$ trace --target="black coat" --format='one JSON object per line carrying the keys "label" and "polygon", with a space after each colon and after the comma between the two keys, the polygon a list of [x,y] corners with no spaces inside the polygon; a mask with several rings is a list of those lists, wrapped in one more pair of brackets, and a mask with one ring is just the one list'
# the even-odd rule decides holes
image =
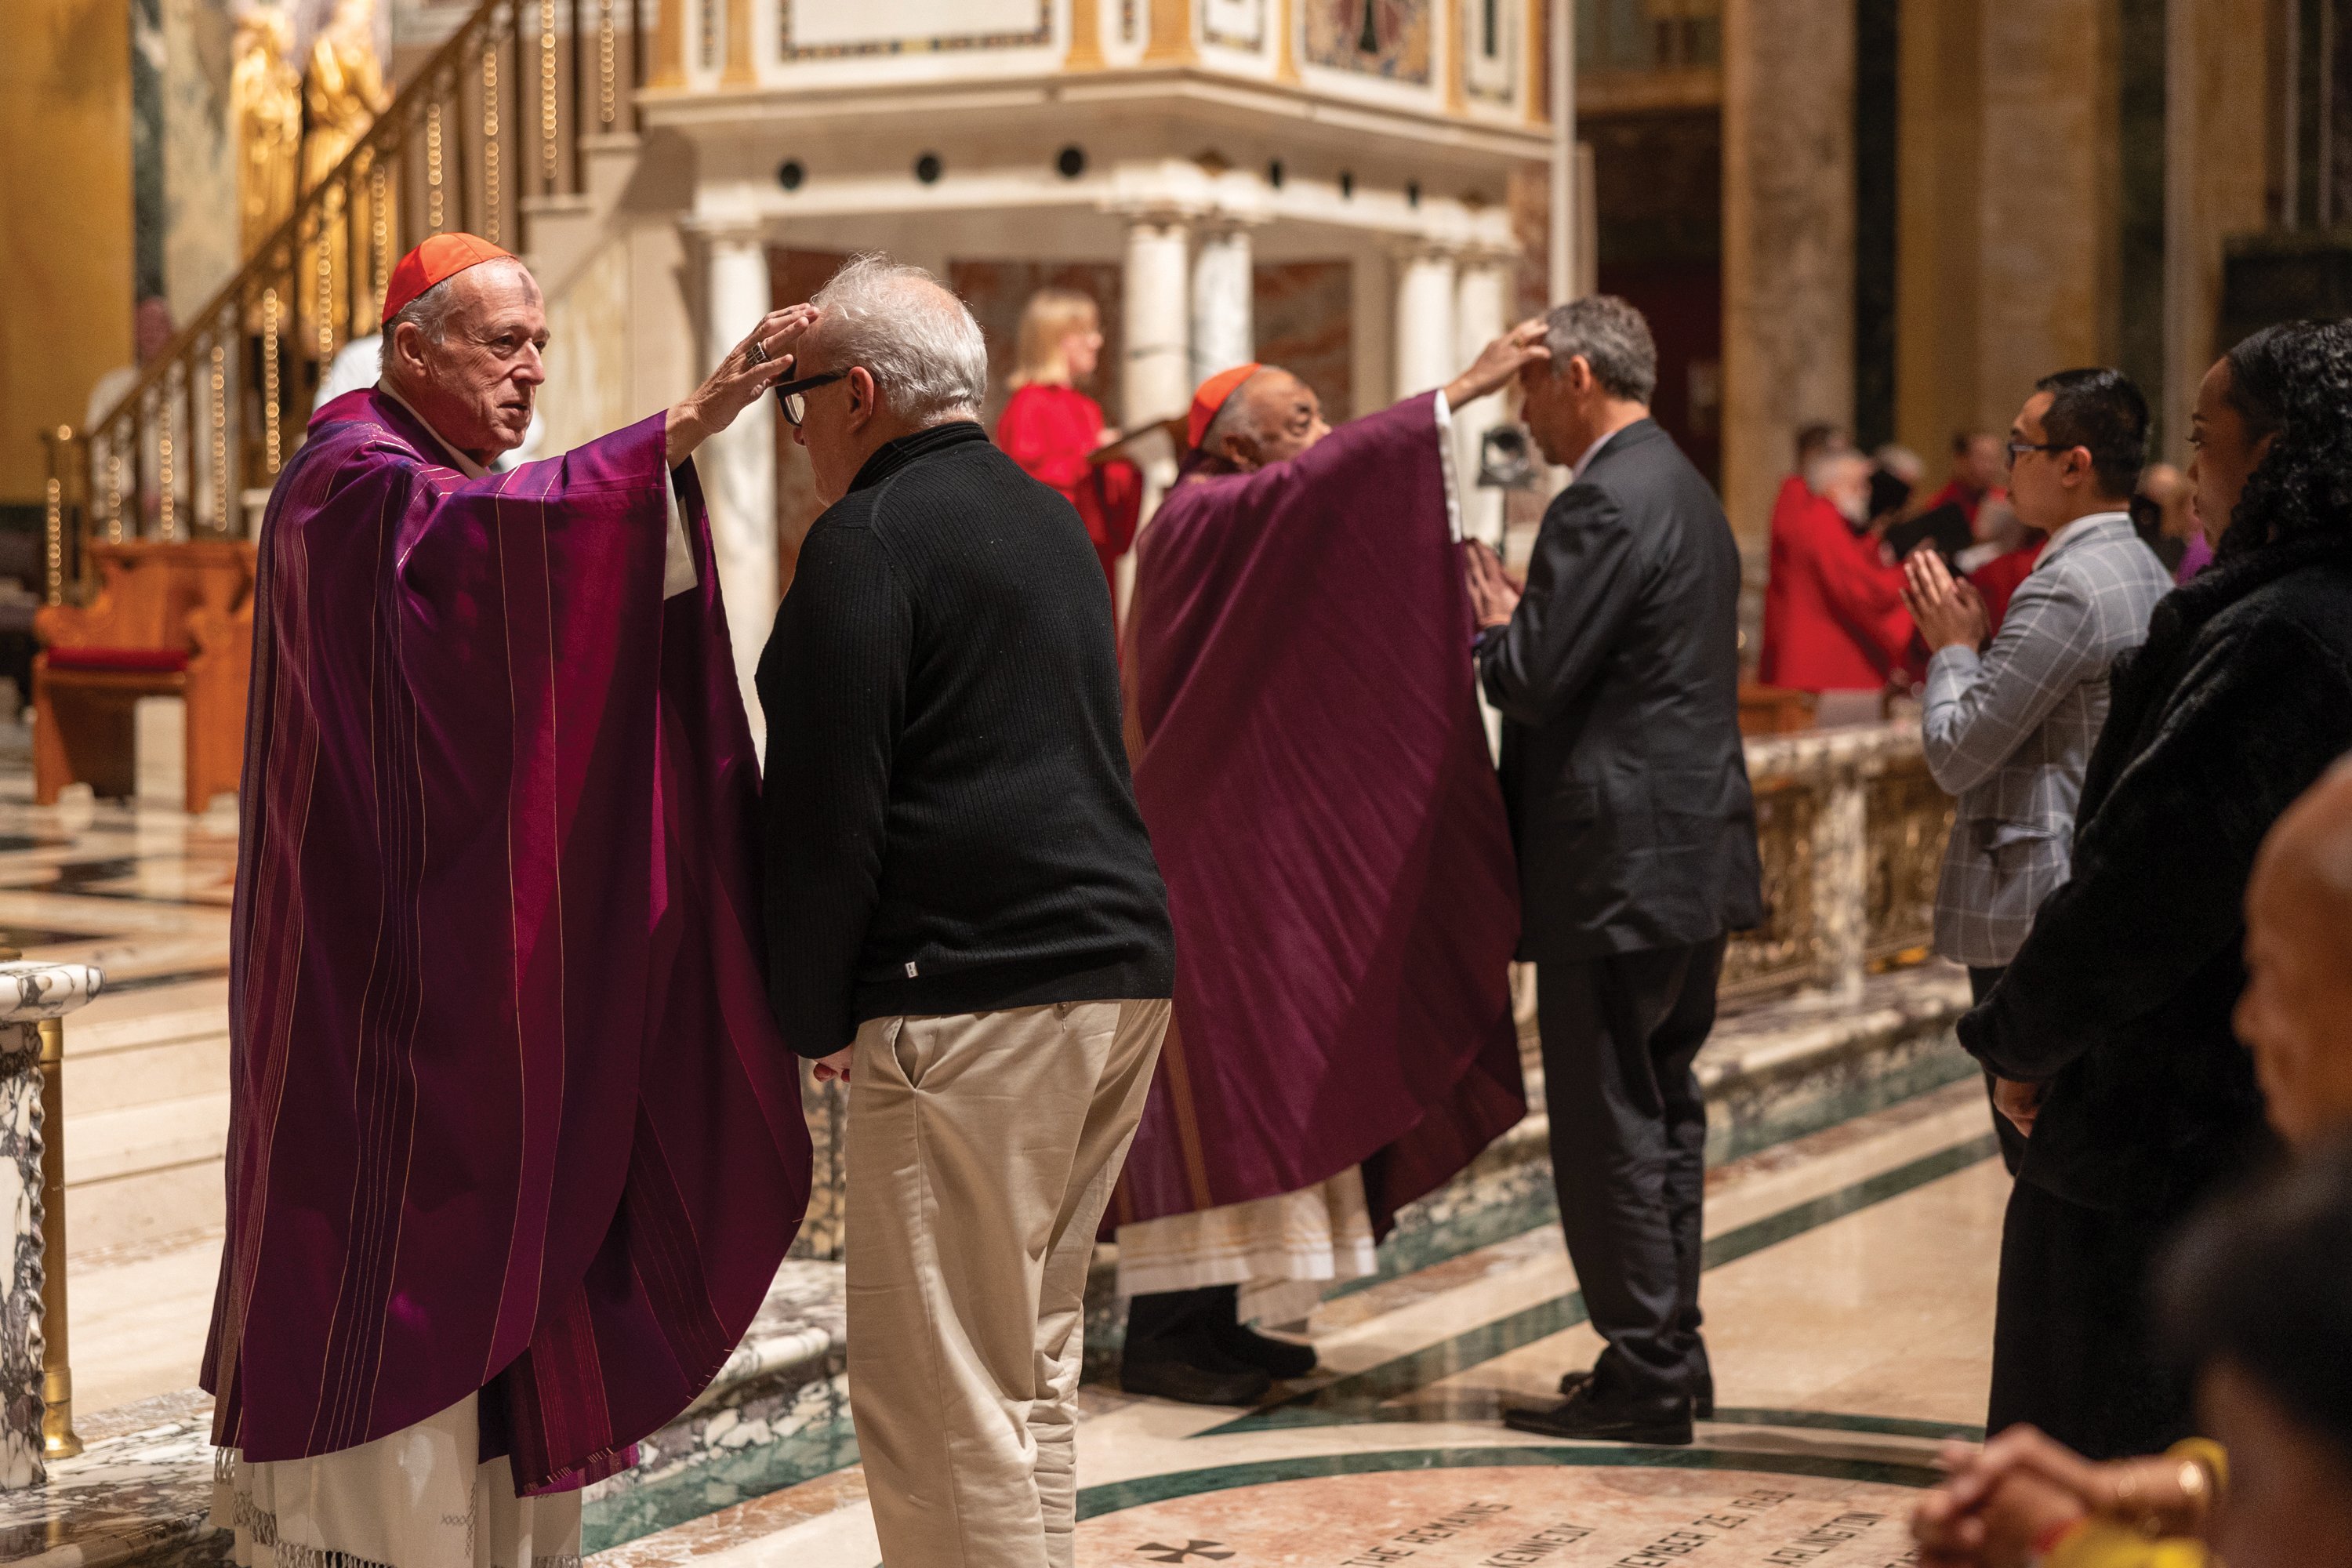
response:
{"label": "black coat", "polygon": [[1504,717],[1502,781],[1517,841],[1523,900],[1522,958],[1557,963],[1702,942],[1761,921],[1760,876],[1750,791],[1738,721],[1739,555],[1715,493],[1662,429],[1646,418],[1617,433],[1546,512],[1530,564],[1527,594],[1507,629],[1481,643],[1483,689]]}
{"label": "black coat", "polygon": [[2086,771],[2069,880],[2040,908],[2032,932],[1990,997],[1959,1023],[1962,1043],[1998,1073],[2048,1086],[2020,1176],[2071,1202],[2105,1211],[2176,1212],[2264,1151],[2269,1142],[2250,1057],[2234,1038],[2231,1015],[2244,984],[2242,901],[2258,847],[2275,820],[2352,742],[2352,541],[2327,538],[2273,545],[2215,567],[2158,604],[2146,645],[2115,668],[2111,710]]}

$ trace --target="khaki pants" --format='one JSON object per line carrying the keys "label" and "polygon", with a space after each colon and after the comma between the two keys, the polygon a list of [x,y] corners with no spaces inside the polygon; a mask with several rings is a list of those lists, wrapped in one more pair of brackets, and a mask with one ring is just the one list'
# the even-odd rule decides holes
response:
{"label": "khaki pants", "polygon": [[852,1407],[886,1568],[1070,1568],[1074,1559],[1075,1396],[1080,1371],[1084,1287],[1097,1230],[1139,1118],[1171,1012],[1166,999],[1055,1005],[977,1015],[869,1020],[855,1040],[846,1156],[848,1370]]}

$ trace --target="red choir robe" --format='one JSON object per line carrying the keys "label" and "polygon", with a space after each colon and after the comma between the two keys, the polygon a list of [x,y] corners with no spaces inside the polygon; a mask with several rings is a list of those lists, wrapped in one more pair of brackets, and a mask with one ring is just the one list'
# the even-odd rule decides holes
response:
{"label": "red choir robe", "polygon": [[656,416],[557,458],[467,480],[417,417],[373,388],[323,406],[274,489],[261,535],[232,946],[227,1234],[203,1384],[216,1395],[215,1442],[265,1462],[336,1452],[404,1428],[480,1391],[485,1458],[509,1452],[520,1490],[560,1491],[618,1470],[715,1375],[760,1307],[806,1205],[811,1156],[795,1071],[764,998],[754,858],[758,772],[739,697],[705,514],[689,468],[679,471],[698,587],[664,598],[668,519],[663,420]]}
{"label": "red choir robe", "polygon": [[1758,679],[1765,684],[1811,691],[1882,689],[1905,662],[1914,629],[1903,599],[1904,571],[1879,559],[1877,539],[1856,534],[1835,507],[1792,479],[1784,484],[1773,515]]}
{"label": "red choir robe", "polygon": [[1957,506],[1973,528],[1983,501],[1989,499],[2000,500],[2005,498],[2005,491],[1998,487],[1989,490],[1979,490],[1969,488],[1958,478],[1954,478],[1916,510],[1915,515],[1923,514],[1947,505]]}
{"label": "red choir robe", "polygon": [[1015,390],[1000,416],[995,443],[1032,477],[1061,492],[1079,512],[1112,591],[1116,616],[1116,565],[1133,543],[1138,526],[1142,489],[1139,469],[1122,460],[1095,466],[1088,458],[1099,447],[1105,420],[1097,402],[1070,386],[1032,384]]}
{"label": "red choir robe", "polygon": [[1128,1224],[1297,1192],[1360,1165],[1375,1232],[1385,1234],[1398,1207],[1445,1183],[1526,1110],[1507,972],[1519,927],[1514,850],[1473,687],[1472,620],[1458,548],[1451,536],[1433,400],[1425,395],[1342,426],[1302,455],[1249,475],[1179,481],[1142,537],[1125,668],[1136,792],[1168,889],[1178,943],[1173,1020],[1109,1220]]}
{"label": "red choir robe", "polygon": [[1989,637],[1998,633],[2011,597],[2039,561],[2048,542],[2048,536],[2034,531],[2029,542],[1985,563],[1969,577],[1986,604],[1989,615]]}

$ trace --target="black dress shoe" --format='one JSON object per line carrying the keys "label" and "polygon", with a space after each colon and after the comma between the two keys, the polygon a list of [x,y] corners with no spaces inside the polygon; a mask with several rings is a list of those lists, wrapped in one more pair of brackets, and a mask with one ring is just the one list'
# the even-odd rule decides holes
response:
{"label": "black dress shoe", "polygon": [[[1711,1372],[1701,1372],[1696,1378],[1693,1398],[1693,1415],[1696,1420],[1712,1421],[1715,1415],[1715,1400]],[[1579,1389],[1591,1382],[1596,1373],[1593,1369],[1580,1369],[1565,1373],[1559,1381],[1559,1391],[1563,1396],[1573,1396]]]}
{"label": "black dress shoe", "polygon": [[1694,1437],[1690,1402],[1686,1395],[1638,1399],[1596,1394],[1588,1383],[1559,1405],[1547,1409],[1506,1408],[1503,1418],[1507,1428],[1553,1437],[1687,1447]]}
{"label": "black dress shoe", "polygon": [[1139,1360],[1131,1355],[1123,1359],[1119,1382],[1124,1392],[1194,1405],[1219,1406],[1244,1406],[1255,1405],[1270,1391],[1273,1378],[1263,1369],[1226,1360],[1221,1354],[1194,1352],[1197,1359],[1161,1357]]}
{"label": "black dress shoe", "polygon": [[1261,1370],[1276,1379],[1297,1379],[1311,1373],[1319,1363],[1313,1347],[1261,1334],[1247,1326],[1235,1322],[1212,1330],[1212,1341],[1227,1360]]}

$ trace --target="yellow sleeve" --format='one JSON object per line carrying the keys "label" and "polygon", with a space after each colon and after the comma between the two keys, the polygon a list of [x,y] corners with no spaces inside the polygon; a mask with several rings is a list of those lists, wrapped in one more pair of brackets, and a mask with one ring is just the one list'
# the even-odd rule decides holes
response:
{"label": "yellow sleeve", "polygon": [[2152,1541],[2122,1525],[2095,1518],[2072,1531],[2041,1560],[2042,1568],[2212,1568],[2212,1562],[2203,1543],[2193,1539],[2177,1538]]}

